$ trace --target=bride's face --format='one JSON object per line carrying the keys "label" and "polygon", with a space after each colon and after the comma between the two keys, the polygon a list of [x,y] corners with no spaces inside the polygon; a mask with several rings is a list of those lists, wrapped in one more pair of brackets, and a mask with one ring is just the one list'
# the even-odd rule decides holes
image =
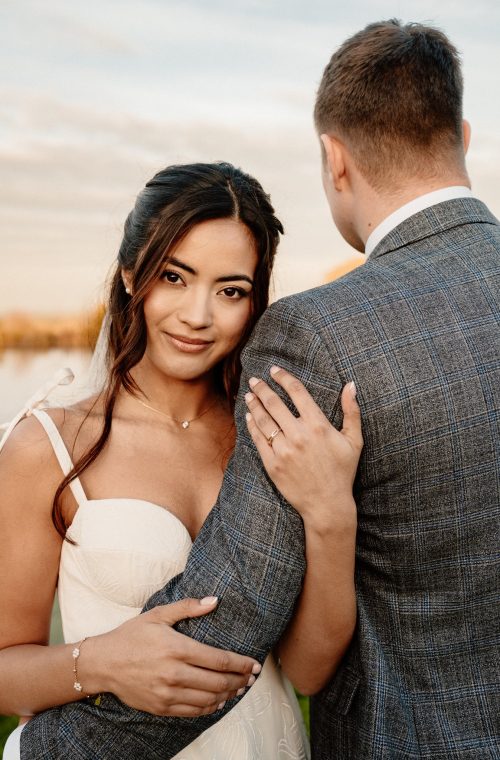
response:
{"label": "bride's face", "polygon": [[208,373],[237,346],[251,314],[253,280],[257,262],[257,255],[253,238],[247,227],[239,221],[231,219],[220,219],[203,222],[193,227],[173,252],[173,257],[165,266],[164,273],[144,300],[144,312],[147,329],[147,343],[145,358],[165,375],[181,380],[193,380]]}

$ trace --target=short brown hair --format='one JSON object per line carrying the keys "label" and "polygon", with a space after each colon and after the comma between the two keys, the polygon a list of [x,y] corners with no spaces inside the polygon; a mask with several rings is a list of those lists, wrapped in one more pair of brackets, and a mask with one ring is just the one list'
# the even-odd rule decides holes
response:
{"label": "short brown hair", "polygon": [[442,31],[415,23],[403,24],[396,19],[371,24],[347,40],[333,55],[324,72],[317,96],[314,114],[316,127],[319,133],[337,134],[346,140],[360,171],[377,188],[390,173],[415,175],[434,171],[442,159],[462,149],[462,101],[463,83],[458,52]]}

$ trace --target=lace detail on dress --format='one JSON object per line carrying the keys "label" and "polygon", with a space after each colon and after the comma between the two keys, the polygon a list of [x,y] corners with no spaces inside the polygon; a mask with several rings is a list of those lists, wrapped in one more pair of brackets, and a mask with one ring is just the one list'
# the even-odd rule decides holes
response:
{"label": "lace detail on dress", "polygon": [[299,707],[291,686],[286,680],[270,655],[265,662],[261,675],[236,707],[223,718],[200,736],[197,740],[175,756],[174,760],[279,760],[306,760],[310,757],[307,739]]}

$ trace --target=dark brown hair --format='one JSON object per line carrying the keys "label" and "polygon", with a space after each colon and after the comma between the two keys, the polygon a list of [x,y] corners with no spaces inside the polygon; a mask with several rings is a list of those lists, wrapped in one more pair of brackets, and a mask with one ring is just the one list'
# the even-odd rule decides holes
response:
{"label": "dark brown hair", "polygon": [[347,142],[359,169],[372,184],[378,186],[389,173],[417,175],[434,172],[444,156],[460,155],[462,143],[462,102],[463,84],[458,51],[439,29],[415,23],[403,24],[395,19],[371,24],[347,40],[333,55],[324,72],[317,95],[314,116],[318,133],[337,134]]}
{"label": "dark brown hair", "polygon": [[[270,280],[275,254],[284,227],[275,215],[269,198],[257,180],[228,163],[196,164],[170,166],[159,172],[146,184],[125,222],[123,239],[119,249],[116,269],[112,278],[107,310],[110,317],[108,348],[108,377],[104,392],[104,422],[101,434],[95,443],[75,464],[73,469],[60,484],[55,494],[52,514],[55,527],[64,538],[66,529],[60,503],[63,490],[98,457],[107,442],[111,429],[114,404],[121,387],[132,393],[138,390],[129,372],[143,357],[146,347],[146,327],[143,308],[144,299],[161,275],[174,248],[195,225],[208,220],[227,218],[238,219],[248,228],[255,244],[258,260],[253,286],[251,315],[237,347],[215,369],[218,391],[226,397],[233,409],[241,372],[240,354],[255,324],[268,305]],[[132,297],[126,293],[122,277],[122,269],[131,273]]]}

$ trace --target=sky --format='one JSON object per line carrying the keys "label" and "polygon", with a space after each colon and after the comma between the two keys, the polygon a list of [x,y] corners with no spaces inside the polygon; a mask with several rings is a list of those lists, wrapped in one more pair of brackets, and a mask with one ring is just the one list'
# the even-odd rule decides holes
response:
{"label": "sky", "polygon": [[426,21],[441,27],[461,51],[465,82],[465,115],[473,126],[468,166],[474,192],[500,217],[500,139],[497,128],[500,121],[500,4],[495,0],[412,0],[354,0],[350,2],[281,0],[87,0],[79,4],[61,0],[1,0],[0,13],[0,314],[19,310],[50,313],[78,311],[94,307],[102,297],[104,281],[116,257],[124,220],[145,182],[159,169],[171,163],[228,160],[256,176],[269,193],[287,232],[279,250],[275,279],[276,297],[322,283],[327,272],[352,254],[333,226],[321,187],[319,149],[312,122],[313,101],[323,70],[333,51],[345,38],[374,20],[395,17],[408,21]]}

